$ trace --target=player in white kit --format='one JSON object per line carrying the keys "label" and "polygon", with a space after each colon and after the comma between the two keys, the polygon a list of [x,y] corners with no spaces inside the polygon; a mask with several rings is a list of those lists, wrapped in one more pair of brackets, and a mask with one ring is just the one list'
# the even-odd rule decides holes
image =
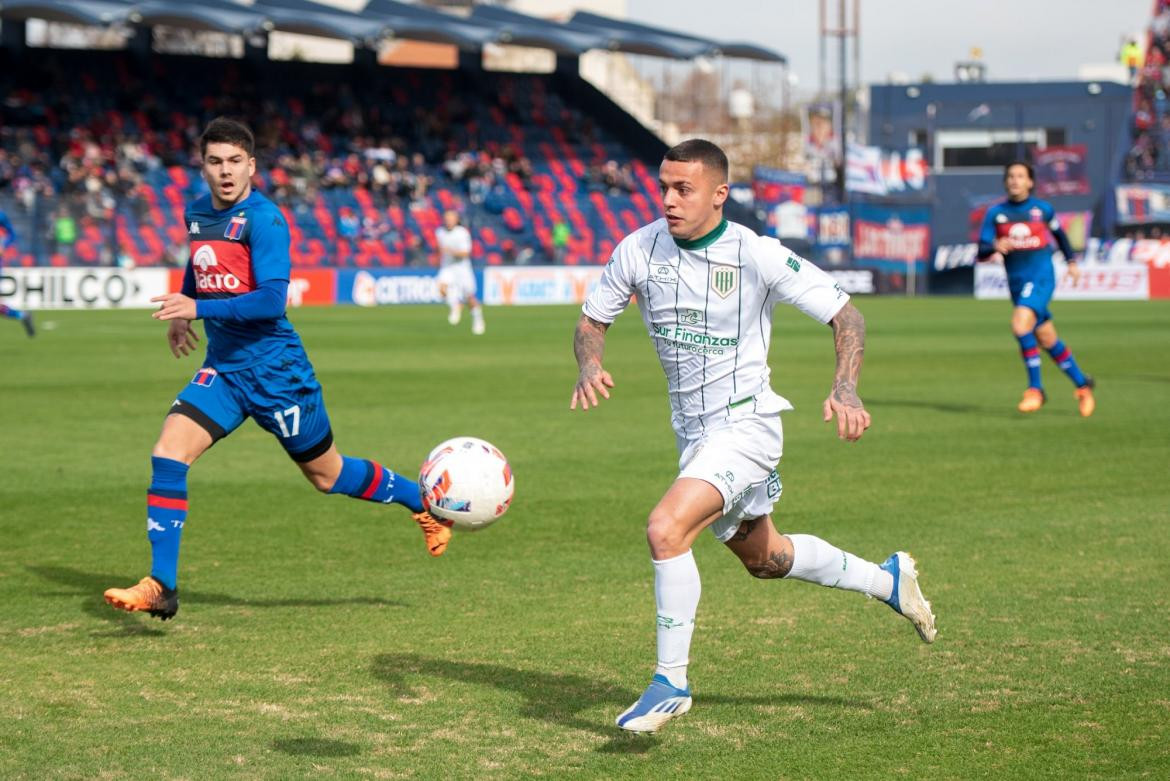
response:
{"label": "player in white kit", "polygon": [[459,223],[459,214],[453,210],[446,210],[443,215],[444,225],[436,230],[435,234],[440,254],[440,269],[437,279],[440,289],[449,307],[448,323],[456,325],[460,322],[463,304],[466,300],[471,313],[472,333],[478,335],[483,334],[485,329],[482,307],[476,296],[476,286],[471,263],[472,239],[469,231]]}
{"label": "player in white kit", "polygon": [[771,389],[767,360],[774,305],[783,302],[832,327],[837,355],[836,374],[823,410],[825,422],[836,416],[838,437],[856,442],[871,422],[856,392],[866,332],[863,318],[830,276],[773,240],[723,218],[722,207],[728,194],[726,155],[711,142],[690,139],[668,150],[659,171],[665,216],[626,237],[615,250],[598,287],[585,302],[573,341],[580,372],[569,407],[587,410],[609,396],[615,382],[601,364],[607,329],[634,296],[665,373],[680,458],[678,476],[648,517],[647,533],[655,574],[658,664],[651,683],[636,703],[616,718],[619,728],[649,733],[692,707],[687,668],[701,581],[690,547],[701,531],[708,526],[756,578],[793,578],[880,598],[911,622],[924,642],[933,642],[936,632],[933,614],[918,585],[915,561],[900,550],[880,565],[853,556],[810,534],[778,534],[770,513],[782,490],[777,468],[783,442],[779,413],[793,406]]}

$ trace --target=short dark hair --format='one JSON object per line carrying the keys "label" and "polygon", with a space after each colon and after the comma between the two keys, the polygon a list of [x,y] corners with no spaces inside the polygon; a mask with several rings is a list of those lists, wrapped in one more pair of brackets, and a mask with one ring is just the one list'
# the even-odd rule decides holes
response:
{"label": "short dark hair", "polygon": [[702,139],[689,139],[670,148],[664,155],[664,160],[679,162],[700,162],[706,169],[719,173],[723,183],[727,182],[729,175],[729,163],[726,155],[721,148],[709,141]]}
{"label": "short dark hair", "polygon": [[1005,180],[1011,168],[1018,166],[1025,168],[1028,175],[1031,180],[1035,181],[1035,176],[1033,167],[1029,162],[1022,160],[1013,160],[1004,167],[1003,176]]}
{"label": "short dark hair", "polygon": [[207,146],[212,143],[228,143],[244,149],[250,157],[254,156],[254,149],[255,143],[253,134],[246,124],[236,119],[220,116],[212,120],[206,127],[200,137],[200,144],[201,156],[206,155]]}

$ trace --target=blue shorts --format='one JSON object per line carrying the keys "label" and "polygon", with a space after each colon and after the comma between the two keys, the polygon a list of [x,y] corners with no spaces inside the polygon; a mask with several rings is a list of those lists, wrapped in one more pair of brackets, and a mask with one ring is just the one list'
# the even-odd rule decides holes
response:
{"label": "blue shorts", "polygon": [[1008,283],[1011,299],[1015,306],[1027,307],[1035,312],[1038,325],[1052,319],[1048,306],[1054,293],[1055,279],[1044,279],[1026,278],[1014,279],[1009,277]]}
{"label": "blue shorts", "polygon": [[333,443],[331,427],[324,403],[322,389],[305,352],[299,349],[285,351],[270,361],[245,369],[222,373],[210,366],[203,366],[179,394],[169,414],[182,414],[194,420],[211,435],[213,443],[225,437],[251,416],[263,428],[276,436],[290,456],[297,462],[308,462],[326,452]]}

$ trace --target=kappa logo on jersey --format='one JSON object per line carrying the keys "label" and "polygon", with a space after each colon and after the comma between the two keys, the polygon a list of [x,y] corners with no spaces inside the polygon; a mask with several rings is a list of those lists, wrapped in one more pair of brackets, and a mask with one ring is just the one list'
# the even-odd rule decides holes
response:
{"label": "kappa logo on jersey", "polygon": [[726,298],[734,292],[738,286],[739,271],[736,267],[721,265],[713,266],[710,273],[710,289],[722,298]]}
{"label": "kappa logo on jersey", "polygon": [[241,283],[238,277],[231,273],[215,273],[210,270],[219,267],[219,262],[213,247],[209,244],[202,244],[196,251],[192,259],[192,264],[195,269],[195,277],[196,289],[200,291],[234,291],[241,287]]}
{"label": "kappa logo on jersey", "polygon": [[224,234],[225,238],[238,241],[241,238],[247,219],[242,213],[231,218]]}
{"label": "kappa logo on jersey", "polygon": [[189,224],[189,228],[188,230],[189,234],[196,235],[200,234],[200,227],[198,221],[193,221]]}
{"label": "kappa logo on jersey", "polygon": [[218,373],[213,367],[202,367],[194,376],[191,383],[205,387],[210,387],[214,381]]}

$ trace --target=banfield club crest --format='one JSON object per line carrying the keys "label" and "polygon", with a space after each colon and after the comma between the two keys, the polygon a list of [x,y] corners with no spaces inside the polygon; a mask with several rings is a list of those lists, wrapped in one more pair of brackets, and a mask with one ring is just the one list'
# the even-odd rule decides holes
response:
{"label": "banfield club crest", "polygon": [[722,298],[726,298],[737,290],[739,270],[735,266],[717,265],[712,267],[710,274],[710,289]]}

